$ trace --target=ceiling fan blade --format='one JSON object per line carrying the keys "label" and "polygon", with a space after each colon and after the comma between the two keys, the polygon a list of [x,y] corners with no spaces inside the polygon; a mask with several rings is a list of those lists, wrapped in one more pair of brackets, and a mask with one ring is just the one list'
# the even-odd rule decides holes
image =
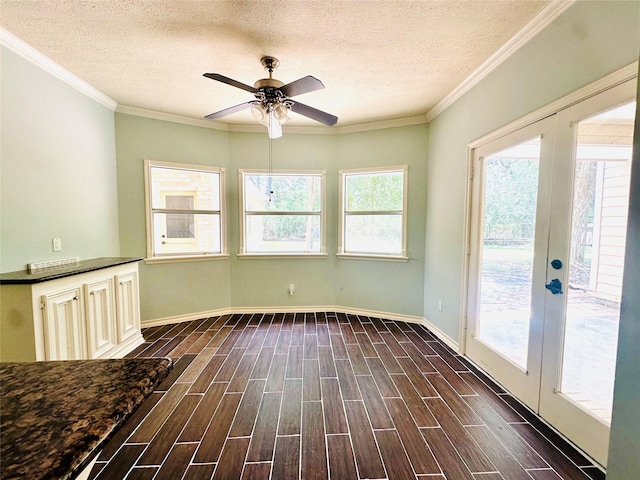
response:
{"label": "ceiling fan blade", "polygon": [[332,126],[336,124],[339,118],[335,116],[298,102],[293,102],[293,104],[291,107],[291,111],[302,115],[322,123],[328,126]]}
{"label": "ceiling fan blade", "polygon": [[316,78],[312,76],[306,76],[281,87],[280,90],[285,96],[290,97],[322,89],[325,87],[322,82]]}
{"label": "ceiling fan blade", "polygon": [[204,118],[210,120],[215,119],[235,113],[249,108],[257,102],[253,101],[250,101],[221,110],[222,111],[215,112],[205,116]]}
{"label": "ceiling fan blade", "polygon": [[204,73],[203,76],[235,87],[239,88],[252,93],[256,93],[258,90],[253,87],[219,74],[211,73]]}

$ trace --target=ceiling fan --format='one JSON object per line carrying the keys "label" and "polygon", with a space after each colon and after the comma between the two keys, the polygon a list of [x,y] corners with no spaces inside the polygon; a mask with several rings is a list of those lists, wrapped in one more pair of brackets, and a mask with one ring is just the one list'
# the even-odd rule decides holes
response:
{"label": "ceiling fan", "polygon": [[291,99],[291,97],[318,90],[324,88],[323,82],[312,76],[306,76],[287,84],[273,78],[272,74],[279,64],[279,60],[274,57],[266,56],[261,59],[261,64],[269,74],[269,78],[261,79],[255,82],[253,87],[216,73],[205,73],[203,76],[244,90],[254,94],[255,99],[205,116],[204,119],[215,119],[250,108],[255,118],[268,127],[269,138],[277,138],[282,136],[282,126],[288,118],[289,110],[302,115],[329,126],[333,126],[338,121],[337,117]]}

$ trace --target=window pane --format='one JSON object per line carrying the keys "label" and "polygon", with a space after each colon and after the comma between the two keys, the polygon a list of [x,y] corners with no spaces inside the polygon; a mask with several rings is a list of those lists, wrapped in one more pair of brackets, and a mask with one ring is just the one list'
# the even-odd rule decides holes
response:
{"label": "window pane", "polygon": [[481,277],[478,336],[484,343],[526,370],[531,310],[531,301],[538,186],[540,147],[540,137],[511,147],[486,158],[482,242]]}
{"label": "window pane", "polygon": [[321,175],[279,175],[251,174],[245,176],[244,192],[246,207],[246,211],[254,212],[259,211],[319,212],[321,208]]}
{"label": "window pane", "polygon": [[320,215],[247,215],[245,224],[246,252],[251,253],[283,252],[294,253],[321,253],[320,230]]}
{"label": "window pane", "polygon": [[201,253],[221,253],[220,214],[176,214],[154,213],[154,220],[154,248],[155,254],[178,254]]}
{"label": "window pane", "polygon": [[[167,226],[166,238],[195,238],[195,220],[193,214],[167,214],[166,218]],[[194,197],[190,196],[166,195],[166,207],[170,209],[176,209],[193,210],[193,205]]]}
{"label": "window pane", "polygon": [[567,297],[561,392],[608,423],[611,419],[624,265],[631,171],[635,107],[635,101],[578,122],[576,145],[576,157],[569,271],[569,287],[566,292]]}
{"label": "window pane", "polygon": [[180,196],[189,196],[194,199],[189,209],[208,210],[218,211],[220,207],[220,195],[219,191],[220,181],[220,175],[215,172],[203,172],[173,168],[151,167],[152,208],[185,208],[181,205],[172,207],[167,203],[169,197]]}
{"label": "window pane", "polygon": [[361,211],[398,211],[403,209],[403,172],[388,172],[365,174],[349,174],[345,176],[346,186],[346,212]]}
{"label": "window pane", "polygon": [[402,216],[398,214],[393,215],[350,215],[345,218],[345,253],[372,253],[396,255],[402,255]]}

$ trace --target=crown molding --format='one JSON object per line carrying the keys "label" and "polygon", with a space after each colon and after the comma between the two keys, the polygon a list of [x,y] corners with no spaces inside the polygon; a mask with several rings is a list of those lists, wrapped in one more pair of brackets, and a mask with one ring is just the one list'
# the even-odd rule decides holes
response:
{"label": "crown molding", "polygon": [[231,131],[231,126],[223,123],[189,117],[178,115],[136,107],[119,104],[115,110],[117,114],[120,113],[147,118],[200,127],[223,131]]}
{"label": "crown molding", "polygon": [[400,127],[428,123],[428,122],[424,114],[416,116],[378,121],[360,124],[346,125],[348,126],[337,127],[336,132],[338,134],[343,134],[356,133],[383,129]]}
{"label": "crown molding", "polygon": [[6,47],[50,74],[74,88],[83,94],[94,100],[112,111],[116,109],[116,102],[95,88],[40,52],[0,26],[0,44]]}
{"label": "crown molding", "polygon": [[521,48],[577,1],[578,0],[553,0],[505,44],[474,71],[459,85],[450,93],[433,107],[425,116],[427,123],[431,121],[462,96],[476,85]]}
{"label": "crown molding", "polygon": [[[236,133],[265,133],[265,127],[261,125],[237,124],[228,124],[167,113],[124,105],[118,105],[115,111],[120,113],[176,123]],[[400,127],[428,123],[424,115],[409,117],[336,127],[294,126],[283,126],[283,133],[290,134],[306,134],[337,135]]]}

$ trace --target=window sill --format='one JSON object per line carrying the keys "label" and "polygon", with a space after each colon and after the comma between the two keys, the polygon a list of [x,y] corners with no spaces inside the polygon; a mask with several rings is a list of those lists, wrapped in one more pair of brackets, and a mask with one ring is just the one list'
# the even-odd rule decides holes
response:
{"label": "window sill", "polygon": [[340,253],[339,252],[336,256],[343,259],[368,260],[379,261],[402,262],[405,263],[409,261],[409,257],[403,256],[380,255],[372,254],[341,253]]}
{"label": "window sill", "polygon": [[294,259],[311,258],[315,259],[320,258],[326,258],[329,256],[325,253],[259,253],[240,253],[236,256],[241,259]]}
{"label": "window sill", "polygon": [[145,264],[173,263],[182,262],[202,261],[215,260],[223,260],[229,258],[229,254],[213,254],[209,255],[197,255],[189,256],[191,255],[177,256],[168,256],[145,258],[144,260]]}

